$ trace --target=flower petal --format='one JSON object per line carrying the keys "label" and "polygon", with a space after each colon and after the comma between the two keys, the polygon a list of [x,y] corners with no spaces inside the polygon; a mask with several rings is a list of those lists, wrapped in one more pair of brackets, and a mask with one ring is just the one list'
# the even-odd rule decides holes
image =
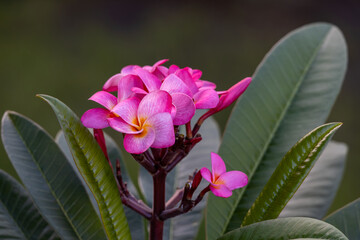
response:
{"label": "flower petal", "polygon": [[139,123],[143,123],[146,119],[157,113],[166,112],[170,113],[171,111],[172,105],[172,101],[171,97],[167,92],[159,90],[159,91],[152,92],[146,95],[141,101],[138,108],[138,117]]}
{"label": "flower petal", "polygon": [[164,112],[166,113],[160,113],[153,115],[146,120],[144,124],[144,129],[150,128],[154,130],[155,134],[155,138],[153,143],[150,147],[159,148],[163,148],[172,146],[175,142],[175,136],[172,118],[170,113]]}
{"label": "flower petal", "polygon": [[192,93],[193,94],[194,94],[198,91],[198,87],[197,87],[193,78],[190,73],[190,71],[191,69],[187,67],[188,68],[180,69],[177,71],[176,71],[175,75],[179,77],[188,87]]}
{"label": "flower petal", "polygon": [[119,117],[116,117],[112,118],[108,118],[107,120],[110,126],[110,127],[119,132],[133,134],[137,134],[142,132],[143,130],[138,131],[135,127],[129,124]]}
{"label": "flower petal", "polygon": [[203,88],[206,89],[204,88],[208,88],[215,89],[216,88],[216,84],[212,82],[204,80],[196,80],[195,83],[199,89],[199,90]]}
{"label": "flower petal", "polygon": [[138,121],[137,120],[137,112],[140,101],[138,98],[134,97],[123,100],[124,101],[119,102],[113,109],[112,112],[115,113],[121,117],[126,123],[135,127],[138,127],[139,125]]}
{"label": "flower petal", "polygon": [[128,74],[120,79],[118,83],[118,100],[119,102],[128,98],[132,96],[133,94],[132,88],[136,87],[137,88],[143,88],[143,84],[141,80],[138,76],[132,74]]}
{"label": "flower petal", "polygon": [[109,110],[101,108],[95,108],[87,111],[82,115],[81,120],[82,123],[85,127],[90,128],[102,129],[103,128],[109,127],[109,125],[107,119],[110,115],[111,114]]}
{"label": "flower petal", "polygon": [[193,101],[188,95],[181,93],[175,93],[171,95],[172,99],[172,103],[176,108],[176,113],[172,123],[175,125],[182,125],[188,123],[194,115],[196,110]]}
{"label": "flower petal", "polygon": [[170,74],[174,73],[178,70],[181,69],[176,65],[171,65],[169,68],[168,74],[169,73]]}
{"label": "flower petal", "polygon": [[138,75],[141,79],[145,85],[149,92],[155,91],[160,89],[161,83],[161,82],[157,77],[146,70],[142,68],[135,68],[134,71],[134,73]]}
{"label": "flower petal", "polygon": [[104,91],[99,91],[90,97],[89,100],[91,100],[96,102],[100,104],[109,110],[111,110],[117,103],[117,99],[115,96],[108,92]]}
{"label": "flower petal", "polygon": [[219,97],[216,91],[212,89],[204,89],[206,90],[202,90],[196,93],[193,97],[196,108],[197,109],[208,109],[216,107],[219,102]]}
{"label": "flower petal", "polygon": [[139,67],[138,65],[129,65],[124,67],[123,67],[121,71],[121,74],[129,74],[133,73],[134,68]]}
{"label": "flower petal", "polygon": [[117,74],[111,77],[107,80],[103,86],[103,90],[109,92],[117,91],[118,89],[118,83],[120,79],[124,76],[124,75],[120,73],[118,74]]}
{"label": "flower petal", "polygon": [[222,184],[226,185],[228,189],[232,190],[246,186],[248,182],[248,178],[246,174],[240,171],[230,171],[223,174],[217,179],[216,184]]}
{"label": "flower petal", "polygon": [[155,132],[153,129],[149,128],[144,131],[138,134],[126,134],[124,138],[124,147],[127,152],[135,154],[139,154],[145,152],[153,143],[155,139]]}
{"label": "flower petal", "polygon": [[163,59],[158,61],[153,65],[152,70],[153,71],[158,67],[168,61],[170,60],[168,59]]}
{"label": "flower petal", "polygon": [[220,97],[220,101],[219,102],[217,107],[216,105],[216,110],[219,111],[227,107],[237,99],[247,88],[251,82],[251,78],[249,77],[247,78],[246,78],[234,85],[229,89],[228,89],[226,93],[225,93]]}
{"label": "flower petal", "polygon": [[212,170],[212,181],[215,182],[222,174],[226,172],[226,167],[224,162],[221,157],[217,154],[213,152],[211,152]]}
{"label": "flower petal", "polygon": [[174,74],[171,74],[165,78],[160,88],[162,90],[166,91],[171,94],[174,93],[183,93],[191,97],[193,95],[189,88],[179,77]]}
{"label": "flower petal", "polygon": [[210,183],[212,183],[212,175],[209,169],[208,169],[204,167],[200,169],[201,174],[204,179]]}
{"label": "flower petal", "polygon": [[226,198],[231,196],[232,195],[232,191],[229,189],[224,185],[217,185],[211,184],[210,186],[210,190],[212,191],[215,196]]}

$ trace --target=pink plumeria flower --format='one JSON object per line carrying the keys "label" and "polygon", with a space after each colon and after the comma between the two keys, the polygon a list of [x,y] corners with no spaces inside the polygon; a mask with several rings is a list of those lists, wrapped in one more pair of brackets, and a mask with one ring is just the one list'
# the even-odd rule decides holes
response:
{"label": "pink plumeria flower", "polygon": [[202,177],[210,183],[210,189],[215,196],[226,198],[232,196],[232,190],[246,186],[248,182],[248,178],[246,174],[240,171],[232,171],[226,172],[226,167],[224,162],[221,157],[217,154],[212,152],[211,154],[212,168],[212,173],[208,168],[203,168],[200,170]]}
{"label": "pink plumeria flower", "polygon": [[112,112],[113,108],[117,105],[118,101],[116,97],[110,93],[103,91],[99,91],[88,99],[96,102],[105,107],[105,109],[103,108],[97,108],[91,109],[87,111],[82,115],[81,120],[84,126],[88,128],[101,129],[109,127],[109,123],[108,123],[107,119],[111,118],[118,117],[117,115]]}
{"label": "pink plumeria flower", "polygon": [[141,100],[135,97],[129,98],[118,103],[111,111],[119,117],[107,118],[107,120],[110,126],[114,129],[125,134],[124,139],[124,147],[127,152],[137,154],[145,152],[149,147],[158,148],[164,148],[172,146],[175,142],[175,137],[173,123],[171,113],[172,103],[171,97],[167,92],[159,90],[161,91],[155,91],[147,95]]}

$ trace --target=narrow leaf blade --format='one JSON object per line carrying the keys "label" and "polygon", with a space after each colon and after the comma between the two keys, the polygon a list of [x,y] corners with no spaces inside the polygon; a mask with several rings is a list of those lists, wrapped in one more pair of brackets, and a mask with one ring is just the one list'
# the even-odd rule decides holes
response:
{"label": "narrow leaf blade", "polygon": [[63,239],[107,239],[101,223],[86,193],[84,187],[64,155],[53,140],[40,126],[23,116],[13,112],[6,112],[3,117],[2,122],[2,137],[5,148],[13,165],[22,181],[32,196],[36,204],[42,213]]}
{"label": "narrow leaf blade", "polygon": [[333,141],[330,141],[328,145],[325,149],[304,181],[294,195],[287,204],[279,216],[280,217],[308,217],[322,219],[326,214],[336,194],[342,178],[344,170],[346,157],[348,149],[346,144]]}
{"label": "narrow leaf blade", "polygon": [[60,238],[53,228],[42,216],[28,193],[15,179],[2,170],[0,170],[0,239],[35,239],[42,240],[55,239],[60,240]]}
{"label": "narrow leaf blade", "polygon": [[130,233],[115,179],[112,170],[99,146],[90,133],[81,123],[77,116],[64,103],[53,97],[45,95],[37,95],[48,103],[54,111],[58,119],[70,148],[76,164],[93,193],[98,204],[105,230],[109,239],[130,239]]}
{"label": "narrow leaf blade", "polygon": [[330,123],[321,126],[315,129],[302,138],[283,158],[266,185],[246,215],[242,224],[244,226],[265,220],[277,218],[280,213],[304,180],[320,155],[335,132],[342,124],[340,123]]}

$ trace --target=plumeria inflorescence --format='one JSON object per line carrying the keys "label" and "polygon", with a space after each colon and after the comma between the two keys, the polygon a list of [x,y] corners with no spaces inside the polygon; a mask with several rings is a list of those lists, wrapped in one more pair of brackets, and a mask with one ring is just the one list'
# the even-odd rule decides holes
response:
{"label": "plumeria inflorescence", "polygon": [[[164,220],[188,212],[202,200],[207,191],[211,191],[218,197],[230,197],[234,189],[244,187],[247,183],[247,175],[239,171],[226,172],[225,163],[216,153],[211,153],[212,165],[212,172],[206,168],[196,171],[183,188],[177,190],[167,203],[165,203],[165,184],[166,176],[191,150],[202,138],[198,132],[205,119],[229,106],[244,92],[251,82],[251,78],[246,78],[236,84],[226,91],[217,91],[214,83],[201,79],[202,71],[188,67],[182,68],[175,65],[168,67],[162,65],[169,60],[165,59],[157,62],[152,66],[146,66],[130,65],[123,68],[120,73],[113,76],[104,84],[103,89],[89,98],[104,107],[87,110],[81,118],[83,125],[89,128],[94,128],[94,136],[109,161],[104,137],[101,129],[109,127],[124,134],[124,149],[153,176],[154,196],[152,209],[129,193],[122,179],[119,163],[116,167],[116,176],[122,201],[126,205],[150,220],[150,239],[161,239]],[[191,129],[191,121],[197,109],[210,109],[198,119],[195,125]],[[209,182],[208,186],[202,190],[194,200],[192,198],[203,177]],[[180,134],[179,125],[185,125],[186,135]],[[110,92],[118,92],[116,97]]]}

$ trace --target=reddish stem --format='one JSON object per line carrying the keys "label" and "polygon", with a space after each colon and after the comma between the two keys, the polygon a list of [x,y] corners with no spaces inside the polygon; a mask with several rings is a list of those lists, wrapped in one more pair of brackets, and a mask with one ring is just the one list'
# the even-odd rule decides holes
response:
{"label": "reddish stem", "polygon": [[159,169],[157,173],[153,175],[153,188],[154,192],[153,201],[153,213],[152,217],[150,221],[150,240],[162,240],[163,238],[163,231],[164,221],[160,219],[160,214],[164,211],[165,207],[165,187],[166,173],[163,169]]}

